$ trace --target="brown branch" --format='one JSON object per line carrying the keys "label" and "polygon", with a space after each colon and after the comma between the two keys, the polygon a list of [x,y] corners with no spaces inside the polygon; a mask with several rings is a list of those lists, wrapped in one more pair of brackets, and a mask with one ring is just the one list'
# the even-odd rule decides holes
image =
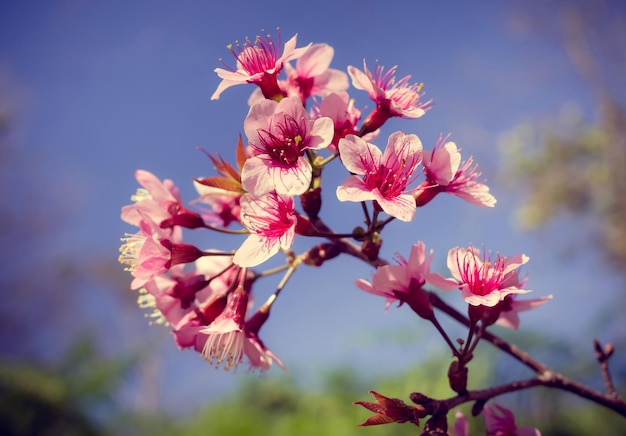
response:
{"label": "brown branch", "polygon": [[[537,380],[541,380],[541,385],[567,391],[606,407],[622,416],[626,417],[626,403],[618,397],[617,398],[611,395],[605,395],[554,371],[514,345],[495,335],[486,330],[483,334],[483,338],[498,348],[516,359],[537,373]],[[434,293],[430,293],[431,303],[436,307],[444,312],[459,322],[469,327],[470,323],[468,319],[446,303]]]}

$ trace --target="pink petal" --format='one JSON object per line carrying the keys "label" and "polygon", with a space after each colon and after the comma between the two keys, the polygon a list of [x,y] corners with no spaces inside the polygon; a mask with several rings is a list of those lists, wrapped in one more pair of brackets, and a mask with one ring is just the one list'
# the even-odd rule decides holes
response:
{"label": "pink petal", "polygon": [[[312,169],[308,160],[303,157],[299,157],[295,166],[289,167],[269,166],[267,170],[273,183],[271,189],[262,193],[271,192],[274,188],[278,194],[290,196],[294,196],[302,194],[309,188],[311,181],[312,173]],[[268,186],[265,182],[264,189]]]}
{"label": "pink petal", "polygon": [[369,189],[360,177],[354,175],[348,177],[341,185],[337,187],[336,193],[337,197],[340,201],[350,201],[357,202],[371,200],[376,198],[374,194]]}
{"label": "pink petal", "polygon": [[323,43],[311,45],[305,53],[297,60],[296,67],[299,76],[308,78],[319,75],[325,72],[329,67],[334,55],[334,49],[327,44]]}
{"label": "pink petal", "polygon": [[308,147],[312,149],[321,149],[327,147],[331,142],[334,136],[334,123],[332,119],[328,117],[322,117],[317,119],[312,123],[312,127],[309,133],[310,137],[310,141]]}
{"label": "pink petal", "polygon": [[253,267],[258,265],[270,258],[280,250],[280,240],[277,238],[270,238],[263,236],[254,234],[250,234],[248,237],[236,252],[233,258],[233,262],[238,265],[244,267]]}
{"label": "pink petal", "polygon": [[372,144],[368,144],[362,139],[355,135],[348,135],[340,140],[338,146],[342,162],[349,171],[356,174],[364,174],[371,169],[377,169],[382,159],[382,153],[379,148]]}
{"label": "pink petal", "polygon": [[459,167],[461,162],[461,155],[458,151],[455,142],[447,142],[443,147],[435,149],[428,157],[424,157],[424,161],[432,175],[436,183],[445,186],[451,182]]}
{"label": "pink petal", "polygon": [[[392,199],[388,199],[380,195],[376,199],[381,207],[387,214],[405,222],[409,222],[413,220],[416,210],[416,204],[414,199],[411,195],[403,194]],[[375,193],[379,191],[376,189]]]}
{"label": "pink petal", "polygon": [[242,169],[242,186],[244,190],[258,196],[265,194],[274,190],[275,188],[270,168],[267,162],[263,157],[270,158],[266,155],[262,155],[247,159]]}

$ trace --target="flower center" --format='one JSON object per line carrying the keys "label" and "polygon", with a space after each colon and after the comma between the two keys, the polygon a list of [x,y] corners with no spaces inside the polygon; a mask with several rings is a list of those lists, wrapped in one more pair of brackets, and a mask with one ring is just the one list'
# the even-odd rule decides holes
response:
{"label": "flower center", "polygon": [[468,250],[462,260],[457,257],[457,265],[463,282],[467,284],[473,294],[483,296],[488,295],[501,287],[504,281],[505,277],[504,271],[506,266],[504,259],[498,255],[495,261],[492,262],[490,255],[481,260],[477,258],[476,254]]}
{"label": "flower center", "polygon": [[290,115],[284,114],[282,122],[277,122],[272,132],[268,130],[259,130],[260,145],[256,147],[257,152],[269,154],[273,160],[287,166],[294,166],[298,160],[299,157],[303,155],[306,146],[303,141],[305,135],[297,121]]}
{"label": "flower center", "polygon": [[121,254],[118,258],[119,263],[128,265],[125,271],[133,272],[137,267],[140,250],[146,240],[146,235],[130,234],[126,233],[124,238],[120,238],[124,243],[119,249]]}
{"label": "flower center", "polygon": [[401,194],[406,188],[406,187],[416,179],[415,171],[420,161],[421,153],[409,153],[405,151],[406,144],[400,153],[388,156],[386,161],[380,164],[375,170],[373,169],[367,172],[364,177],[364,181],[371,188],[377,188],[385,198],[394,198]]}
{"label": "flower center", "polygon": [[[273,69],[279,56],[279,50],[269,35],[264,36],[266,37],[256,36],[254,43],[247,37],[242,46],[238,41],[235,46],[229,44],[228,48],[237,60],[237,64],[250,75],[261,73]],[[279,38],[279,46],[280,44],[280,36]]]}

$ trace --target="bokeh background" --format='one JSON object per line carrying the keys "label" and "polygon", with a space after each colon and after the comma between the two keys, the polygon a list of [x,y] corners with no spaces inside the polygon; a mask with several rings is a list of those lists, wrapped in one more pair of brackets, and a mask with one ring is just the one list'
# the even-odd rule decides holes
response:
{"label": "bokeh background", "polygon": [[[435,251],[434,267],[444,272],[446,252],[452,247],[472,243],[508,255],[524,252],[531,261],[523,268],[535,297],[553,294],[552,302],[523,315],[520,332],[498,332],[535,350],[547,363],[603,389],[592,351],[592,338],[625,346],[623,309],[626,242],[624,107],[626,100],[626,5],[617,1],[378,1],[256,2],[79,1],[25,1],[0,3],[0,260],[0,413],[8,434],[170,434],[192,434],[196,427],[208,434],[280,434],[267,413],[252,433],[242,427],[229,433],[225,423],[258,416],[244,408],[260,402],[268,409],[321,416],[310,404],[342,398],[331,410],[348,418],[349,428],[335,420],[332,434],[348,434],[367,415],[349,403],[367,398],[367,390],[384,385],[397,397],[428,386],[445,396],[445,378],[436,386],[433,375],[447,356],[434,330],[403,308],[384,311],[384,300],[359,292],[352,281],[369,277],[373,269],[352,259],[338,259],[319,269],[300,269],[283,293],[263,331],[263,341],[290,367],[286,376],[276,367],[262,378],[241,368],[235,373],[212,369],[197,353],[178,351],[166,328],[149,325],[128,286],[131,278],[116,261],[121,236],[134,230],[119,220],[119,211],[138,187],[132,174],[138,167],[175,181],[187,201],[196,198],[191,179],[215,174],[211,163],[197,146],[230,159],[246,113],[251,86],[230,87],[217,102],[209,99],[220,80],[212,70],[234,60],[225,46],[263,32],[286,39],[297,33],[299,45],[324,41],[335,48],[334,69],[377,62],[425,84],[426,95],[436,106],[420,120],[391,120],[376,143],[384,147],[388,133],[399,130],[418,134],[428,150],[441,133],[451,133],[466,158],[473,154],[499,203],[494,209],[472,206],[455,197],[441,196],[419,212],[411,224],[393,223],[384,236],[383,256],[408,255],[410,243],[422,240]],[[331,195],[346,173],[328,174],[323,216],[340,232],[359,224],[357,205],[339,204]],[[506,380],[530,374],[498,360],[487,345],[475,375],[479,381]],[[525,395],[502,399],[537,420],[545,418]],[[201,246],[238,245],[241,241],[204,234],[194,235]],[[626,351],[616,348],[615,379],[624,386]],[[309,434],[314,423],[283,427],[284,434]],[[592,422],[608,422],[595,405],[583,404]],[[575,404],[561,393],[553,412],[569,417],[563,404]],[[370,104],[365,93],[351,89],[358,108]],[[313,391],[319,396],[301,409],[294,406]],[[269,281],[261,295],[269,295],[277,283]]]}

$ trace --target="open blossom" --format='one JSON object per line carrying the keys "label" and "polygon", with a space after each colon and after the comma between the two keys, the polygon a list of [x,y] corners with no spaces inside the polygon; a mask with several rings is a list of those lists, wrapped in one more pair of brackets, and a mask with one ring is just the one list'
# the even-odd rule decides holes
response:
{"label": "open blossom", "polygon": [[361,290],[387,298],[386,309],[395,301],[402,303],[406,302],[416,313],[427,318],[432,312],[432,308],[422,288],[427,283],[427,278],[431,276],[430,267],[433,255],[432,250],[427,254],[424,242],[420,241],[412,246],[408,261],[397,253],[396,258],[398,265],[386,265],[379,267],[372,277],[372,283],[359,279],[355,283]]}
{"label": "open blossom", "polygon": [[396,132],[389,137],[387,146],[383,154],[377,146],[368,143],[358,136],[350,135],[339,141],[339,149],[342,162],[349,171],[355,174],[348,177],[337,189],[337,196],[340,201],[352,201],[359,202],[369,200],[375,200],[386,213],[403,221],[411,221],[415,213],[415,202],[412,196],[406,192],[407,187],[415,178],[415,172],[421,161],[422,143],[416,135]]}
{"label": "open blossom", "polygon": [[291,246],[295,237],[295,231],[297,220],[293,198],[273,192],[262,196],[255,196],[251,194],[245,194],[241,200],[241,215],[242,223],[251,233],[234,255],[233,262],[238,265],[245,267],[253,267],[265,261],[278,252],[281,248],[285,250]]}
{"label": "open blossom", "polygon": [[180,240],[181,236],[180,229],[175,229],[173,234],[169,229],[162,229],[153,221],[146,216],[139,223],[140,230],[135,234],[127,234],[122,240],[124,243],[120,248],[119,262],[129,266],[125,269],[130,272],[134,278],[130,285],[132,290],[138,289],[151,279],[157,275],[166,272],[172,265],[172,254],[165,240],[171,244],[171,237],[175,240]]}
{"label": "open blossom", "polygon": [[296,62],[295,68],[288,63],[285,64],[285,71],[287,75],[287,96],[298,96],[303,103],[312,95],[323,97],[331,93],[346,91],[349,86],[347,75],[342,71],[330,68],[329,67],[334,55],[334,49],[327,44],[319,43],[310,46]]}
{"label": "open blossom", "polygon": [[496,323],[501,326],[513,329],[518,329],[520,323],[519,312],[530,310],[545,304],[548,300],[552,299],[552,295],[547,296],[534,299],[521,300],[516,298],[516,295],[511,294],[506,296],[500,304],[500,313]]}
{"label": "open blossom", "polygon": [[423,164],[426,181],[415,191],[414,196],[418,205],[421,206],[427,203],[439,193],[444,192],[455,195],[475,205],[493,207],[497,200],[489,191],[489,187],[477,180],[482,175],[477,170],[477,166],[473,164],[472,156],[466,162],[461,163],[461,155],[455,143],[446,141],[448,137],[440,136],[432,151],[423,151]]}
{"label": "open blossom", "polygon": [[482,412],[484,417],[486,426],[486,432],[487,436],[541,436],[541,433],[538,429],[528,426],[517,427],[514,414],[508,409],[497,404],[493,404],[493,406],[485,405]]}
{"label": "open blossom", "polygon": [[373,74],[368,70],[364,60],[364,72],[352,66],[348,66],[348,72],[352,80],[352,84],[355,88],[366,91],[371,99],[376,103],[376,108],[366,119],[361,129],[361,135],[378,129],[391,117],[418,118],[424,115],[432,106],[432,100],[423,102],[422,84],[410,84],[411,75],[396,80],[395,74],[397,67],[395,66],[386,71],[382,66],[377,65]]}
{"label": "open blossom", "polygon": [[462,296],[466,302],[473,306],[479,306],[494,307],[508,295],[527,293],[532,291],[522,289],[515,270],[530,260],[526,255],[520,254],[510,258],[497,255],[493,260],[491,253],[481,255],[479,250],[471,246],[467,248],[456,247],[450,250],[448,254],[447,265],[454,277],[446,280],[437,274],[433,274],[430,278],[430,283],[443,289],[456,286],[461,290]]}
{"label": "open blossom", "polygon": [[203,355],[208,362],[216,367],[222,366],[226,370],[236,367],[243,362],[244,355],[248,358],[251,369],[268,370],[274,360],[278,365],[285,369],[281,361],[264,346],[256,334],[248,331],[245,322],[245,317],[248,306],[248,293],[240,286],[232,294],[224,311],[212,322],[207,326],[199,330],[199,335],[207,337],[202,350]]}
{"label": "open blossom", "polygon": [[201,227],[204,223],[199,214],[185,208],[180,199],[179,190],[170,179],[166,179],[162,182],[153,174],[144,170],[137,170],[134,174],[141,187],[131,198],[133,204],[122,207],[121,216],[122,220],[132,225],[139,226],[139,222],[146,217],[162,227],[171,227],[175,224],[190,228]]}
{"label": "open blossom", "polygon": [[[291,97],[299,97],[304,105],[310,96],[316,96],[323,97],[332,93],[346,91],[349,86],[347,73],[329,67],[334,55],[334,49],[326,43],[311,44],[304,54],[297,59],[295,68],[288,62],[283,65],[287,76],[287,80],[279,80],[278,84],[284,96]],[[248,105],[252,106],[265,98],[261,90],[257,87],[248,100]]]}
{"label": "open blossom", "polygon": [[281,41],[279,32],[278,37],[278,44],[275,44],[270,35],[257,36],[253,42],[247,38],[241,46],[238,42],[235,47],[229,44],[228,48],[236,59],[237,63],[236,68],[228,67],[224,69],[219,67],[214,70],[222,80],[210,99],[217,100],[224,90],[232,86],[247,83],[253,83],[259,86],[265,97],[270,99],[282,96],[282,92],[278,86],[277,77],[282,70],[286,62],[299,58],[309,47],[296,48],[297,40],[297,34],[286,42],[281,54],[280,47]]}
{"label": "open blossom", "polygon": [[241,173],[243,189],[256,195],[262,195],[275,190],[279,194],[292,196],[302,194],[309,188],[312,177],[312,167],[304,152],[308,150],[315,150],[327,147],[333,138],[334,132],[332,119],[325,117],[310,121],[299,98],[290,97],[277,102],[270,100],[264,100],[252,106],[244,122],[244,128],[254,155],[247,159]]}
{"label": "open blossom", "polygon": [[[354,106],[354,100],[350,98],[347,92],[338,92],[327,95],[320,103],[316,103],[312,109],[312,118],[328,117],[333,121],[334,127],[334,135],[330,145],[326,148],[329,152],[334,154],[338,153],[338,146],[339,140],[350,134],[357,134],[358,130],[356,126],[361,118],[361,111]],[[370,142],[374,140],[378,137],[380,130],[376,130],[362,136],[363,141]]]}

